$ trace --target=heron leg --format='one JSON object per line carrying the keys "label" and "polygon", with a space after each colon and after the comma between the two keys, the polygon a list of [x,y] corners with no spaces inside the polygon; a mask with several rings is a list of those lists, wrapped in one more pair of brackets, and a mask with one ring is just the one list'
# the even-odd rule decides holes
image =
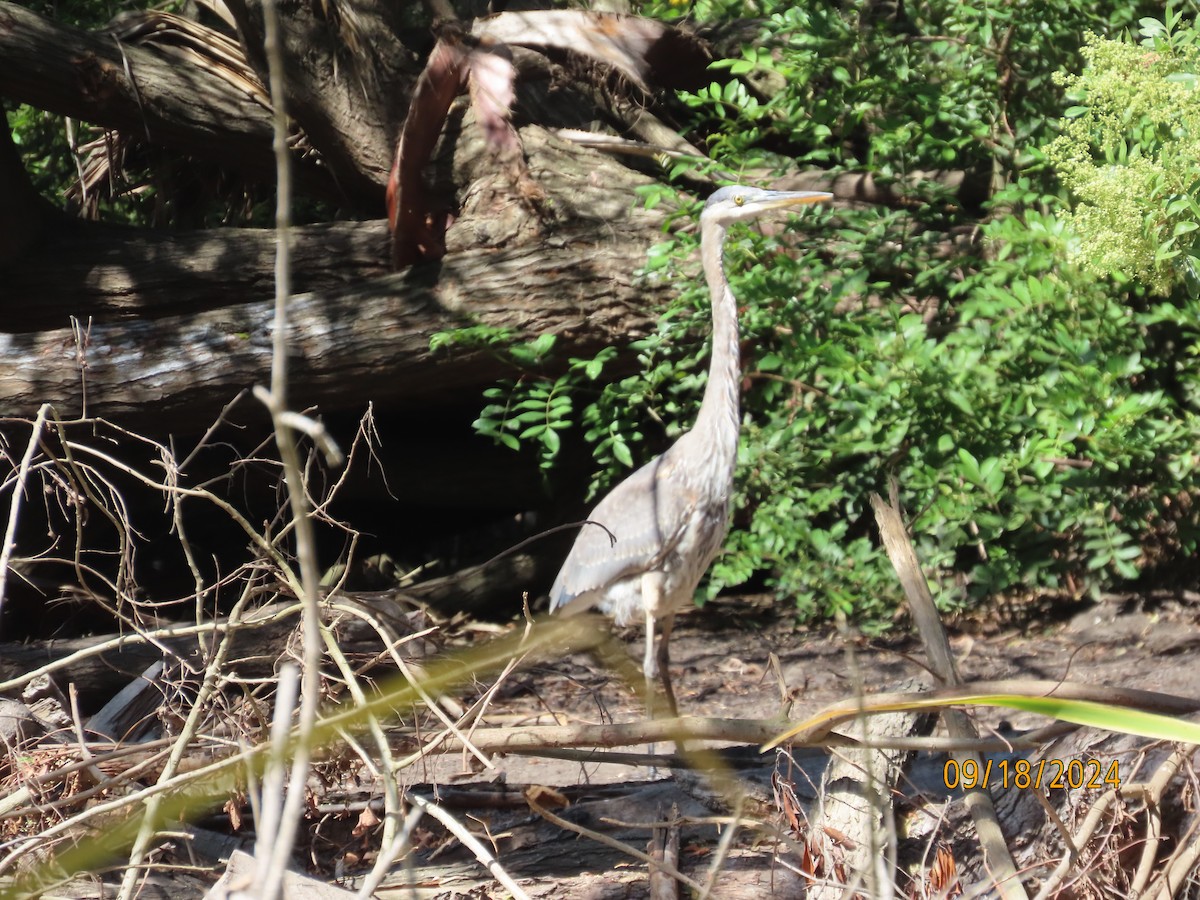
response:
{"label": "heron leg", "polygon": [[659,673],[655,651],[655,624],[662,600],[664,578],[662,572],[652,571],[643,574],[641,581],[641,600],[645,617],[645,644],[643,664],[643,672],[645,680],[646,713],[652,717],[656,715],[655,679]]}
{"label": "heron leg", "polygon": [[678,718],[678,710],[670,675],[669,642],[673,628],[675,614],[671,613],[663,618],[656,656],[656,664],[662,683],[671,717]]}
{"label": "heron leg", "polygon": [[655,708],[654,699],[654,680],[657,674],[656,664],[657,660],[654,652],[655,640],[654,636],[656,619],[652,610],[648,608],[645,613],[645,642],[643,666],[643,672],[645,680],[645,699],[647,713],[653,718]]}
{"label": "heron leg", "polygon": [[[646,708],[650,718],[656,717],[657,707],[656,675],[661,677],[669,712],[672,717],[678,717],[677,707],[670,679],[669,666],[669,639],[673,628],[674,612],[664,615],[658,646],[655,653],[654,633],[656,618],[663,610],[663,596],[664,578],[661,572],[649,572],[642,575],[641,596],[645,617],[646,629],[643,673],[645,678]],[[681,754],[685,752],[682,742],[676,741],[676,753]],[[651,754],[655,750],[651,744]]]}

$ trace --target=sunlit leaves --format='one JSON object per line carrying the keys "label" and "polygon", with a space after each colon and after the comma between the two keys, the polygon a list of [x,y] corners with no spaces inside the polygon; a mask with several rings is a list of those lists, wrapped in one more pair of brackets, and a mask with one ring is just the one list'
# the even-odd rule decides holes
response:
{"label": "sunlit leaves", "polygon": [[[808,618],[843,610],[875,624],[889,622],[900,595],[894,573],[878,544],[866,498],[896,484],[921,559],[950,603],[1027,589],[1104,590],[1138,577],[1147,566],[1196,547],[1200,533],[1190,499],[1200,492],[1200,302],[1153,299],[1136,282],[1099,280],[1070,261],[1082,246],[1075,230],[1058,216],[1066,198],[1041,155],[1066,105],[1050,74],[1076,65],[1085,28],[1114,33],[1137,16],[1128,4],[1049,3],[1033,5],[928,4],[904,7],[905,20],[860,27],[857,5],[768,4],[760,9],[770,39],[715,67],[712,85],[684,97],[716,168],[727,172],[775,162],[782,168],[869,171],[883,184],[920,168],[973,167],[993,174],[985,219],[953,192],[923,179],[912,187],[906,203],[850,204],[808,210],[783,230],[734,229],[725,261],[739,305],[743,350],[743,415],[732,532],[703,589],[708,596],[731,587],[771,590]],[[654,332],[633,344],[639,371],[613,380],[605,358],[570,361],[574,416],[595,456],[594,496],[662,449],[692,423],[706,376],[709,311],[693,230],[682,229],[649,249],[641,275],[675,282],[680,292]],[[1200,214],[1185,191],[1163,198],[1171,223],[1163,259],[1172,266],[1199,235]],[[694,4],[695,15],[738,14],[735,0]],[[669,186],[642,189],[643,202],[658,203]],[[1129,142],[1113,158],[1139,159]],[[681,215],[694,219],[698,209],[683,202]],[[681,161],[670,175],[695,174]],[[510,398],[526,399],[527,378]]]}
{"label": "sunlit leaves", "polygon": [[538,446],[540,466],[544,469],[551,467],[561,448],[561,433],[573,425],[573,400],[567,388],[568,382],[564,376],[554,381],[535,381],[529,384],[493,387],[484,391],[485,398],[494,402],[487,404],[473,425],[476,431],[514,450],[519,450],[523,442],[533,442]]}
{"label": "sunlit leaves", "polygon": [[1142,18],[1140,43],[1131,38],[1108,40],[1090,34],[1083,52],[1087,63],[1081,75],[1065,74],[1061,79],[1078,103],[1066,111],[1061,136],[1048,146],[1045,153],[1077,200],[1074,210],[1064,217],[1081,236],[1077,254],[1083,265],[1101,276],[1116,273],[1141,281],[1163,296],[1179,285],[1200,294],[1200,244],[1195,233],[1200,226],[1200,96],[1196,85],[1200,59],[1200,33],[1172,13],[1166,22]]}

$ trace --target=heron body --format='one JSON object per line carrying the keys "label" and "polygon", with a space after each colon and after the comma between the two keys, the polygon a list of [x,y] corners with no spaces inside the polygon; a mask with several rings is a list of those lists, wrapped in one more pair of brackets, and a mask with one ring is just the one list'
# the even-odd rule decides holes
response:
{"label": "heron body", "polygon": [[[647,627],[643,668],[649,692],[654,676],[661,672],[671,712],[676,709],[668,671],[668,643],[676,612],[692,603],[695,589],[721,547],[728,532],[729,507],[738,446],[740,365],[736,301],[723,271],[723,248],[728,224],[770,210],[831,199],[831,194],[812,192],[778,192],[737,186],[721,188],[710,197],[701,216],[701,255],[712,302],[712,345],[707,384],[695,424],[664,453],[642,466],[606,495],[587,518],[605,527],[583,526],[550,592],[550,608],[569,614],[596,607],[620,626],[642,619]],[[655,623],[662,621],[662,634],[657,655],[653,652]]]}
{"label": "heron body", "polygon": [[[562,569],[551,593],[551,610],[562,609],[566,614],[596,607],[620,626],[642,620],[647,613],[659,620],[690,604],[697,585],[720,548],[728,530],[729,490],[720,491],[721,484],[688,478],[686,449],[694,431],[684,436],[669,450],[640,468],[603,499],[588,518],[609,530],[585,527],[577,539],[567,566]],[[726,484],[732,479],[733,464],[715,461],[716,476]],[[644,592],[645,576],[662,576],[649,595]],[[732,453],[736,454],[736,428]]]}

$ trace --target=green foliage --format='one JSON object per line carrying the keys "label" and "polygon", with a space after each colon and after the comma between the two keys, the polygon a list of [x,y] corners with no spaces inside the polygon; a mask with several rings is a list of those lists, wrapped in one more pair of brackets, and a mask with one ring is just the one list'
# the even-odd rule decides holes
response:
{"label": "green foliage", "polygon": [[476,430],[515,450],[519,449],[521,441],[537,441],[540,445],[540,464],[544,470],[551,466],[561,447],[561,432],[571,426],[573,406],[571,396],[566,390],[567,382],[564,377],[550,383],[536,382],[526,385],[519,394],[514,388],[496,387],[487,389],[484,394],[487,399],[503,402],[488,404],[474,424]]}
{"label": "green foliage", "polygon": [[[734,528],[707,581],[707,596],[729,587],[766,585],[809,618],[843,610],[871,623],[887,622],[901,592],[877,541],[868,496],[897,485],[922,561],[944,587],[943,603],[1030,589],[1099,591],[1139,577],[1145,568],[1194,551],[1200,530],[1190,501],[1200,487],[1198,472],[1200,377],[1194,351],[1200,308],[1189,298],[1153,299],[1137,282],[1112,283],[1071,262],[1077,223],[1037,147],[1053,140],[1065,102],[1051,75],[1080,66],[1085,31],[1120,31],[1140,13],[1125,4],[1077,4],[1064,1],[1034,5],[923,4],[901,20],[862,22],[859,8],[767,3],[766,39],[739,59],[716,64],[713,85],[680,98],[695,116],[694,131],[725,170],[792,165],[862,172],[906,185],[908,204],[812,208],[780,235],[740,229],[732,234],[725,261],[740,306],[746,374]],[[596,450],[595,494],[672,440],[693,421],[705,376],[708,301],[695,265],[695,235],[681,231],[649,250],[643,275],[670,278],[683,287],[654,334],[636,343],[640,371],[596,389],[603,360],[575,361],[553,390],[575,394],[578,419]],[[988,197],[984,219],[956,193],[915,173],[949,167],[986,174]],[[694,10],[729,13],[737,5],[696,3]]]}
{"label": "green foliage", "polygon": [[698,127],[709,131],[709,151],[751,167],[783,156],[785,162],[865,170],[887,178],[901,178],[917,170],[950,167],[991,171],[999,186],[1031,160],[1031,149],[1049,137],[1056,117],[1053,72],[1076,65],[1076,50],[1085,31],[1122,29],[1136,21],[1137,6],[1117,3],[1082,4],[1067,0],[1034,4],[969,4],[944,1],[893,8],[893,18],[882,15],[888,5],[764,3],[759,11],[741,13],[768,17],[760,46],[746,49],[741,59],[716,63],[715,68],[740,77],[733,81],[723,80],[683,99],[696,110]]}
{"label": "green foliage", "polygon": [[447,348],[470,349],[491,349],[499,354],[511,344],[516,334],[511,329],[482,325],[471,325],[449,331],[434,333],[430,339],[430,352],[437,352]]}
{"label": "green foliage", "polygon": [[[1195,490],[1197,422],[1153,380],[1143,360],[1152,354],[1161,307],[1135,311],[1120,297],[1061,263],[1068,236],[1058,222],[1030,211],[1024,219],[1004,218],[985,225],[986,238],[1006,252],[981,264],[951,291],[958,319],[951,329],[893,304],[864,306],[863,297],[890,286],[870,283],[862,269],[832,275],[819,253],[773,255],[770,268],[754,268],[738,284],[747,346],[754,347],[739,473],[739,526],[713,570],[709,592],[760,577],[807,616],[840,610],[879,620],[897,601],[895,578],[874,537],[868,497],[896,479],[922,559],[934,572],[966,582],[972,595],[987,595],[1023,587],[1104,586],[1136,574],[1160,528],[1193,546],[1196,533],[1163,521],[1162,495],[1146,486],[1182,484]],[[764,254],[776,249],[768,238],[754,238]]]}
{"label": "green foliage", "polygon": [[8,125],[32,183],[44,196],[56,197],[76,176],[62,118],[27,105],[19,105],[7,113]]}
{"label": "green foliage", "polygon": [[573,402],[569,387],[573,377],[565,375],[553,380],[540,376],[539,371],[556,343],[555,335],[543,334],[528,342],[516,341],[513,330],[483,325],[471,325],[451,331],[434,333],[430,340],[430,350],[434,352],[450,347],[461,349],[483,349],[527,371],[525,376],[485,390],[484,395],[489,402],[473,425],[478,432],[513,450],[519,450],[523,441],[537,443],[541,469],[546,470],[552,467],[561,447],[561,433],[573,424]]}
{"label": "green foliage", "polygon": [[1089,34],[1083,53],[1088,66],[1081,75],[1065,74],[1061,79],[1079,105],[1068,110],[1061,136],[1048,146],[1046,155],[1079,203],[1065,217],[1081,237],[1077,255],[1086,267],[1102,277],[1113,272],[1144,283],[1163,296],[1182,283],[1194,293],[1200,291],[1200,204],[1197,199],[1200,169],[1200,33],[1177,14],[1168,14],[1166,22],[1143,18],[1140,43],[1131,39],[1109,40]]}

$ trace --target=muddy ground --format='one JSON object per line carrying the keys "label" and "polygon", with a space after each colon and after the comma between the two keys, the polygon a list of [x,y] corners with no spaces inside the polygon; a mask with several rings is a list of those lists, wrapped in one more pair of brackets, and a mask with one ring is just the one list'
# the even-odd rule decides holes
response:
{"label": "muddy ground", "polygon": [[[924,668],[924,652],[903,621],[883,637],[868,638],[853,632],[844,635],[832,627],[798,628],[784,610],[762,598],[725,599],[679,616],[671,644],[673,681],[682,715],[770,719],[787,710],[790,719],[802,720],[828,704],[853,696],[858,676],[868,692],[890,689],[910,678],[933,682]],[[1200,594],[1175,593],[1154,598],[1112,597],[1098,603],[1079,601],[1066,608],[1030,604],[951,624],[951,642],[962,678],[973,681],[1013,678],[1061,680],[1152,690],[1200,698]],[[501,692],[501,705],[494,711],[531,723],[629,721],[644,715],[640,697],[583,655],[518,675]],[[508,761],[508,777],[527,782],[526,764],[556,783],[570,783],[580,772],[552,761]],[[1003,721],[1020,730],[1040,723],[1023,713],[983,713],[979,714],[984,727]],[[616,632],[632,656],[640,660],[642,631],[633,628]],[[623,780],[637,773],[622,769],[611,776]],[[588,771],[588,778],[603,778],[606,772]]]}
{"label": "muddy ground", "polygon": [[[531,898],[558,897],[598,900],[651,897],[647,865],[618,848],[599,844],[537,814],[525,801],[530,785],[551,789],[542,799],[565,819],[641,851],[647,849],[651,824],[675,813],[690,819],[682,831],[679,870],[702,884],[708,877],[722,828],[701,777],[679,770],[515,755],[497,756],[490,771],[462,753],[429,758],[405,771],[405,788],[435,798],[479,836]],[[746,719],[805,718],[827,705],[854,696],[858,678],[867,693],[890,689],[914,677],[929,685],[922,648],[903,621],[879,639],[797,626],[784,611],[764,600],[740,597],[680,616],[672,642],[673,678],[682,714]],[[1059,679],[1200,697],[1200,595],[1179,592],[1152,598],[1127,597],[1063,607],[1030,605],[951,624],[951,640],[961,674],[966,680]],[[642,721],[645,716],[639,694],[584,654],[534,665],[503,680],[486,717],[489,725],[510,726]],[[356,828],[372,793],[367,785],[324,785],[328,789],[314,798],[321,811],[310,825],[302,868],[320,880],[356,890],[376,851],[378,828]],[[428,820],[417,832],[420,849],[408,870],[398,866],[378,896],[433,898],[508,896],[455,837]],[[803,897],[804,878],[796,874],[798,848],[744,828],[724,861],[712,897]],[[754,816],[786,831],[770,783],[782,757],[759,757],[755,748],[745,748],[735,767],[739,778],[758,792]],[[253,849],[248,828],[233,834],[219,816],[197,823],[195,845],[164,854],[162,862],[200,862],[216,843]],[[141,897],[202,897],[213,875],[161,872],[152,875]],[[801,804],[811,800],[827,759],[822,750],[804,750],[787,759]],[[975,716],[983,733],[1045,724],[1025,714],[988,710]],[[946,811],[963,805],[930,775],[914,791]],[[617,633],[633,659],[641,658],[641,632],[634,629]],[[73,897],[99,896],[105,891],[96,881],[68,892]],[[462,703],[472,702],[488,685],[478,685],[456,695]],[[926,768],[940,773],[941,758]]]}
{"label": "muddy ground", "polygon": [[[531,784],[560,789],[569,806],[559,811],[564,817],[644,851],[651,832],[644,825],[662,819],[671,808],[700,820],[714,813],[700,779],[684,772],[513,755],[495,758],[495,771],[486,771],[460,754],[422,763],[418,789],[440,790],[487,833],[506,835],[495,843],[499,858],[532,897],[635,898],[651,896],[646,865],[620,852],[546,823],[523,805],[519,792]],[[764,600],[726,600],[680,617],[672,642],[673,674],[681,712],[686,715],[770,719],[788,707],[791,720],[804,719],[828,704],[854,696],[856,677],[868,692],[891,689],[914,677],[929,685],[922,648],[902,622],[885,637],[869,639],[828,628],[799,629],[785,613]],[[1180,593],[1153,598],[1112,598],[1097,604],[1081,601],[1066,610],[1030,605],[955,624],[951,643],[965,680],[1059,679],[1200,697],[1200,596]],[[645,717],[638,693],[580,654],[510,676],[496,697],[488,719],[508,726],[636,721]],[[804,881],[785,865],[787,854],[769,840],[746,833],[728,857],[714,897],[803,896]],[[397,884],[425,886],[419,897],[502,896],[460,847],[434,841],[415,877]],[[685,828],[681,871],[702,882],[707,875],[721,829],[704,825]],[[926,753],[925,773],[907,787],[941,810],[937,815],[964,818],[961,801],[940,784],[942,757]],[[782,823],[772,799],[771,774],[781,763],[769,755],[756,766],[749,749],[736,765],[739,778],[768,802],[757,810]],[[811,801],[828,757],[822,750],[802,750],[790,761],[801,804]],[[973,716],[983,733],[1008,733],[1047,724],[1031,715],[984,709]],[[507,785],[517,794],[509,811],[471,809],[473,793]],[[640,661],[641,631],[634,629],[617,633],[632,656]]]}

